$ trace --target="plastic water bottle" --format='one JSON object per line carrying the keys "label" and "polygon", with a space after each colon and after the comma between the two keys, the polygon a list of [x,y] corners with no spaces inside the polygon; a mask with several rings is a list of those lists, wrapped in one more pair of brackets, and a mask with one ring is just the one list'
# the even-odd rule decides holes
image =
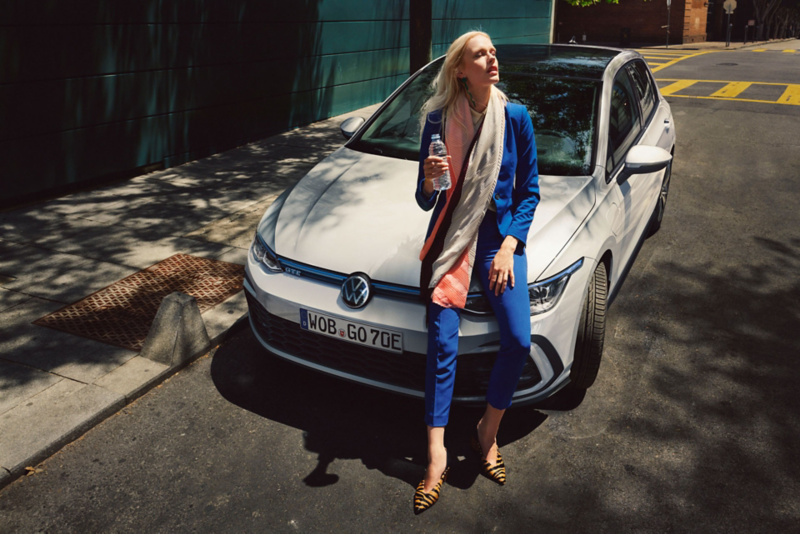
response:
{"label": "plastic water bottle", "polygon": [[[439,134],[433,134],[431,138],[431,142],[429,150],[429,156],[433,156],[440,157],[446,160],[447,156],[447,150],[444,142],[442,142]],[[452,184],[448,168],[442,176],[433,179],[433,184],[434,190],[446,190],[450,188]]]}

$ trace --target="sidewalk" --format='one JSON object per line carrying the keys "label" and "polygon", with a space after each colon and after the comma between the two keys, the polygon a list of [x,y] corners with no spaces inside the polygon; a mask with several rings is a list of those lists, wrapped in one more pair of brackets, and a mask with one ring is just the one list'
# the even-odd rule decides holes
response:
{"label": "sidewalk", "polygon": [[[0,213],[0,484],[1,488],[176,371],[176,368],[145,359],[133,351],[33,324],[38,319],[178,253],[243,265],[257,224],[267,207],[278,195],[344,142],[337,125],[352,115],[367,117],[376,109],[375,105],[184,165],[115,184]],[[229,329],[248,312],[242,291],[201,315],[214,347]]]}
{"label": "sidewalk", "polygon": [[[700,51],[711,50],[732,50],[744,48],[754,48],[765,45],[796,40],[792,38],[787,39],[778,39],[766,41],[759,41],[755,42],[749,41],[746,44],[742,42],[731,42],[727,48],[725,41],[720,41],[700,42],[675,45],[669,45],[669,50],[696,50]],[[666,49],[665,45],[650,45],[633,48],[660,49]]]}

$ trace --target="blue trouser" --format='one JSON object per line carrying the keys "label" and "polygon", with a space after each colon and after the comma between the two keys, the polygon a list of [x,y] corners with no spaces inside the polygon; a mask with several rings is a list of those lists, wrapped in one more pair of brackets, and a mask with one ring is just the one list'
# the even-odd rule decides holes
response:
{"label": "blue trouser", "polygon": [[[498,232],[496,214],[488,210],[479,230],[473,276],[478,276],[484,288],[498,322],[500,335],[500,349],[491,373],[486,399],[491,406],[497,409],[508,409],[530,349],[530,307],[527,289],[527,261],[523,246],[514,256],[514,269],[515,285],[512,290],[510,283],[499,297],[489,290],[489,270],[492,262],[503,241],[503,236]],[[425,423],[430,426],[439,427],[447,425],[455,378],[460,310],[455,308],[444,308],[430,301],[428,308],[428,338],[425,398]]]}

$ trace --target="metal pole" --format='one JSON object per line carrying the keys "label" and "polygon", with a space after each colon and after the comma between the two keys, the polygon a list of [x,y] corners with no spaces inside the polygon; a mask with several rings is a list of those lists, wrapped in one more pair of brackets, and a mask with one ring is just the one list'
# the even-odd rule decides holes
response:
{"label": "metal pole", "polygon": [[671,14],[670,7],[670,2],[667,3],[668,13],[667,36],[666,37],[666,48],[668,49],[669,44],[670,28],[670,12]]}
{"label": "metal pole", "polygon": [[727,23],[726,43],[726,47],[730,47],[730,36],[731,32],[730,17],[731,13],[728,10]]}

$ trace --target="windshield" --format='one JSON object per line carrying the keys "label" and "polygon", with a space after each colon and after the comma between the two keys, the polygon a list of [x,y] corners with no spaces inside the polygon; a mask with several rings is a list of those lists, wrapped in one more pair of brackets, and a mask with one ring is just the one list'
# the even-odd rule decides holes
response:
{"label": "windshield", "polygon": [[[591,175],[597,99],[600,85],[598,81],[542,76],[523,72],[524,66],[517,63],[504,65],[500,57],[501,81],[497,87],[506,93],[510,101],[525,105],[531,116],[536,137],[539,174],[549,175]],[[441,65],[442,58],[419,74],[386,106],[359,138],[353,140],[347,147],[366,152],[415,161],[419,159],[420,139],[419,113],[424,101],[432,95],[431,84]]]}

